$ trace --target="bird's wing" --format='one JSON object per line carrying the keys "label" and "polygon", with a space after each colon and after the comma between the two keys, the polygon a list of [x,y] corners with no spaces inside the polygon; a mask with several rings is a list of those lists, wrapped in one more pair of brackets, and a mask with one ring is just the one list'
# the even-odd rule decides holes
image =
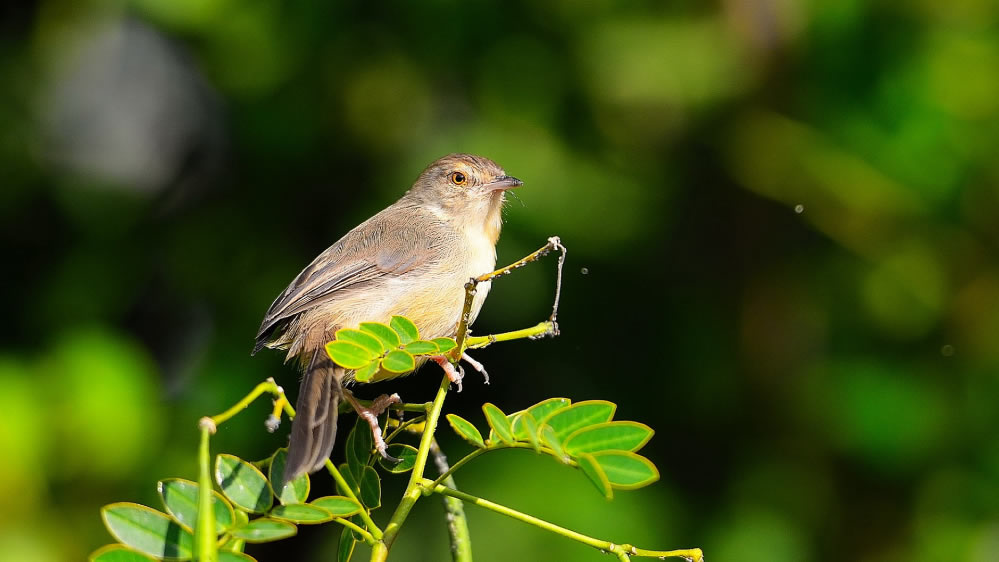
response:
{"label": "bird's wing", "polygon": [[402,225],[388,223],[379,214],[353,230],[321,254],[295,278],[293,282],[278,296],[267,312],[259,329],[254,353],[264,346],[272,339],[271,334],[278,325],[311,308],[335,298],[339,291],[378,281],[390,276],[397,276],[437,259],[431,240],[436,237],[428,236],[427,229],[435,226],[419,220]]}

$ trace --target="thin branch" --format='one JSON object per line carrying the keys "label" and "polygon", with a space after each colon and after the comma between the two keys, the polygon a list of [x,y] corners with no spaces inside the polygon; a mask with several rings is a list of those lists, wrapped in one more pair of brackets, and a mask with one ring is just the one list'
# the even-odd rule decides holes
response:
{"label": "thin branch", "polygon": [[549,254],[553,250],[557,250],[561,253],[558,263],[555,301],[550,321],[553,327],[550,332],[553,336],[559,334],[556,320],[561,288],[562,271],[566,253],[566,249],[561,243],[558,236],[549,237],[547,244],[525,257],[509,265],[494,271],[471,279],[465,286],[466,293],[462,311],[455,339],[458,345],[452,353],[452,362],[456,363],[466,348],[466,341],[471,313],[471,306],[479,283],[490,281],[498,277],[506,275]]}
{"label": "thin branch", "polygon": [[367,544],[371,545],[375,544],[376,540],[368,531],[344,517],[335,517],[333,521],[353,530],[362,536]]}
{"label": "thin branch", "polygon": [[424,493],[420,483],[423,479],[423,475],[433,439],[438,423],[444,400],[447,394],[450,384],[448,377],[444,375],[435,398],[427,412],[427,416],[416,459],[405,491],[383,534],[377,542],[372,547],[371,562],[384,562],[387,558],[390,548],[413,506]]}
{"label": "thin branch", "polygon": [[421,484],[429,491],[456,498],[535,526],[587,545],[605,552],[612,552],[621,560],[628,560],[630,556],[659,558],[676,557],[684,558],[693,562],[703,562],[703,554],[700,548],[663,551],[656,551],[638,548],[628,544],[616,544],[582,534],[502,505],[441,485],[434,485],[429,479],[422,479]]}
{"label": "thin branch", "polygon": [[[467,520],[461,500],[447,496],[442,496],[446,517],[453,562],[472,562],[471,538]],[[446,457],[435,439],[431,444],[431,454],[437,469],[444,479],[445,485],[453,489],[458,489],[454,479],[450,474],[451,471]]]}

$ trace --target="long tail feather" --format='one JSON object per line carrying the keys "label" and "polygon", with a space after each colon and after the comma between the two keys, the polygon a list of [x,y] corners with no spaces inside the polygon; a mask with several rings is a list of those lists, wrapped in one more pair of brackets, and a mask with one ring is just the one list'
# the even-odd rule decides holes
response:
{"label": "long tail feather", "polygon": [[296,416],[293,420],[287,460],[283,480],[287,482],[307,472],[311,473],[321,469],[330,455],[335,441],[337,426],[338,409],[342,394],[341,382],[344,372],[342,368],[336,366],[322,350],[318,350],[309,363],[302,379],[296,405]]}

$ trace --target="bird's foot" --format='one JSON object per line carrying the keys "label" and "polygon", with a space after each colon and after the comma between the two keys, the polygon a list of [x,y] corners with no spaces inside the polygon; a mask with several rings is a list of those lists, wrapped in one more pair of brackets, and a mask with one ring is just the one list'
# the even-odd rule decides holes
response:
{"label": "bird's foot", "polygon": [[489,376],[483,364],[472,358],[466,353],[462,353],[462,359],[469,364],[472,368],[481,373],[484,378],[484,383],[488,385],[490,381]]}
{"label": "bird's foot", "polygon": [[365,420],[370,426],[375,447],[379,454],[386,460],[397,464],[401,459],[393,457],[387,453],[387,445],[384,440],[378,420],[378,416],[382,414],[387,408],[393,404],[402,402],[398,394],[386,395],[382,395],[373,400],[370,406],[366,407],[360,404],[349,392],[345,392],[345,395],[359,417]]}
{"label": "bird's foot", "polygon": [[456,368],[445,356],[434,356],[430,358],[438,363],[444,371],[450,382],[457,385],[457,391],[461,393],[462,387],[463,372]]}

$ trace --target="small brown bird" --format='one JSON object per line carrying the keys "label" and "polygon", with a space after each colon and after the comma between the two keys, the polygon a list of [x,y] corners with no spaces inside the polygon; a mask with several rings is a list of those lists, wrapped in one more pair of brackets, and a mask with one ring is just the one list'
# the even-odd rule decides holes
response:
{"label": "small brown bird", "polygon": [[[487,158],[465,154],[451,154],[431,163],[398,201],[350,231],[307,266],[271,305],[258,331],[254,353],[265,347],[287,350],[287,359],[296,358],[303,371],[285,470],[285,481],[322,468],[331,452],[336,437],[338,406],[344,397],[367,419],[374,420],[371,411],[360,406],[342,385],[351,381],[354,374],[334,364],[323,349],[338,329],[369,321],[388,323],[394,314],[411,318],[425,339],[455,335],[464,299],[464,285],[471,278],[494,270],[496,258],[495,247],[502,224],[501,212],[506,190],[523,184],[519,179],[506,175],[503,169]],[[476,317],[490,288],[488,282],[478,285],[471,312],[470,322]],[[391,377],[390,373],[379,373],[372,381]]]}

